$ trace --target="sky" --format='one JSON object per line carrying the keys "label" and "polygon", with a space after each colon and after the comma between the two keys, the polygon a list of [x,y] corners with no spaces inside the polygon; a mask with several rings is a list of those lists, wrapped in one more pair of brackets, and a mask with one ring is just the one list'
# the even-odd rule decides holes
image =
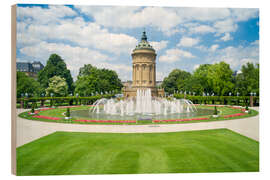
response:
{"label": "sky", "polygon": [[154,48],[157,54],[156,62],[157,72],[157,80],[163,80],[172,70],[176,68],[187,71],[192,73],[201,64],[210,64],[217,63],[221,61],[228,63],[233,71],[240,70],[242,65],[248,62],[255,63],[259,63],[259,9],[253,8],[214,8],[154,7],[149,6],[145,7],[133,6],[94,6],[52,5],[29,5],[19,4],[17,10],[17,61],[24,62],[39,61],[45,65],[49,57],[52,53],[56,53],[62,57],[75,80],[80,68],[85,64],[91,64],[99,68],[108,68],[116,71],[122,81],[131,80],[132,76],[132,60],[131,55],[132,51],[139,42],[143,31],[145,29],[148,41]]}

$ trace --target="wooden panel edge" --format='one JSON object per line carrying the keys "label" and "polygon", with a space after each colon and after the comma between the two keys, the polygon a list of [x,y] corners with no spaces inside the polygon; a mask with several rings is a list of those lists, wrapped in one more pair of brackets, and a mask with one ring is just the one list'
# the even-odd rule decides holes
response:
{"label": "wooden panel edge", "polygon": [[11,173],[15,175],[16,175],[16,129],[16,39],[17,39],[16,35],[17,30],[16,23],[17,25],[16,18],[16,13],[17,5],[12,5],[11,8]]}

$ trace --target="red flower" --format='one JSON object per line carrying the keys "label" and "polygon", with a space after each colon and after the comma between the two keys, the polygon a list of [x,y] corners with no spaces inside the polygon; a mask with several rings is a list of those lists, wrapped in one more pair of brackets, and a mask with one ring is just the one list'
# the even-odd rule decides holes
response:
{"label": "red flower", "polygon": [[45,116],[39,115],[35,115],[37,116],[32,116],[32,117],[44,119],[55,120],[59,120],[62,118],[52,117]]}

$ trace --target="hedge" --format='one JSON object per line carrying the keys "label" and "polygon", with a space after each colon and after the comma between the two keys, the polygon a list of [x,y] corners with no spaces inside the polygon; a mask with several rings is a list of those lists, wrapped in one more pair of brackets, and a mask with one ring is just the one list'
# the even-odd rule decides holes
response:
{"label": "hedge", "polygon": [[17,98],[17,103],[23,103],[23,107],[25,108],[29,108],[32,107],[32,104],[35,104],[36,108],[38,105],[36,104],[39,104],[39,106],[54,106],[73,105],[88,105],[92,104],[99,99],[104,98],[110,98],[115,96],[111,94],[106,94],[108,95],[100,95],[88,97],[47,97],[40,97],[22,98]]}
{"label": "hedge", "polygon": [[[196,96],[179,94],[174,94],[174,96],[176,99],[180,99],[184,98],[190,100],[195,104],[215,104],[232,105],[238,105],[245,106],[250,104],[250,96]],[[259,104],[259,96],[253,96],[253,105],[258,106]]]}

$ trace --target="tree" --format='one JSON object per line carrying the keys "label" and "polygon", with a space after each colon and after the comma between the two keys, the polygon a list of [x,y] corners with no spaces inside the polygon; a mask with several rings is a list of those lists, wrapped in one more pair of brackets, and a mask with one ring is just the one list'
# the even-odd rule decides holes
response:
{"label": "tree", "polygon": [[61,76],[55,76],[49,79],[49,86],[46,90],[46,95],[49,96],[50,96],[52,92],[56,97],[66,96],[68,92],[68,86],[65,79],[60,77]]}
{"label": "tree", "polygon": [[17,92],[17,97],[21,97],[23,93],[24,94],[26,93],[30,96],[39,96],[42,90],[39,83],[33,78],[29,77],[23,72],[17,72],[17,78],[16,76],[17,86],[16,88]]}
{"label": "tree", "polygon": [[85,65],[83,66],[85,67],[80,68],[76,83],[74,84],[76,85],[75,92],[82,96],[88,96],[92,94],[93,93],[99,92],[99,93],[103,92],[108,92],[114,90],[119,90],[123,87],[121,81],[118,77],[117,73],[114,71],[106,69],[99,69],[89,64]]}
{"label": "tree", "polygon": [[220,96],[227,95],[232,91],[234,87],[233,80],[233,72],[230,68],[230,65],[224,62],[220,62],[212,65],[209,67],[207,75],[207,80],[209,85],[215,94]]}
{"label": "tree", "polygon": [[91,72],[98,71],[96,70],[98,69],[90,64],[84,64],[84,66],[79,69],[79,75],[77,76],[86,76],[91,74]]}
{"label": "tree", "polygon": [[201,79],[198,78],[193,75],[188,79],[187,79],[185,87],[186,87],[186,89],[188,92],[192,92],[196,94],[197,95],[202,95],[203,93],[204,92],[208,92],[203,90],[205,89],[202,84]]}
{"label": "tree", "polygon": [[59,76],[65,79],[66,82],[68,86],[68,92],[71,93],[72,93],[74,89],[73,84],[73,80],[71,75],[70,70],[68,70],[64,61],[60,56],[56,54],[52,54],[49,58],[46,65],[38,74],[38,81],[45,90],[49,85],[49,79],[55,76]]}
{"label": "tree", "polygon": [[240,93],[242,94],[240,95],[249,95],[250,92],[256,92],[256,94],[259,94],[259,64],[254,65],[253,63],[247,63],[247,64],[242,66],[241,71],[241,73],[237,74],[236,79],[236,91]]}
{"label": "tree", "polygon": [[213,92],[212,88],[209,83],[208,80],[208,76],[207,78],[208,72],[209,70],[212,65],[210,64],[202,64],[195,70],[192,77],[191,84],[195,84],[193,85],[196,86],[195,90],[192,90],[198,94],[202,95],[204,91],[206,93],[211,93]]}
{"label": "tree", "polygon": [[181,91],[185,91],[189,89],[187,89],[187,84],[188,80],[191,76],[192,75],[188,72],[178,69],[174,69],[169,75],[169,76],[164,78],[162,85],[166,92],[172,93],[177,90]]}

